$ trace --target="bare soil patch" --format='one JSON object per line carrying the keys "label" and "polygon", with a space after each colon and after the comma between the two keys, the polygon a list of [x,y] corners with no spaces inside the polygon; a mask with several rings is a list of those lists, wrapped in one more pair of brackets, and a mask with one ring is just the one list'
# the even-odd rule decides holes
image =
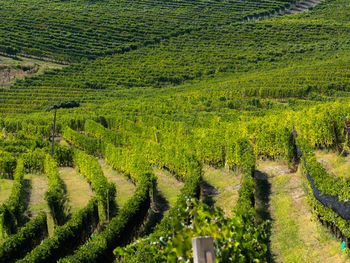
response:
{"label": "bare soil patch", "polygon": [[57,68],[63,68],[63,65],[49,62],[36,59],[22,57],[14,58],[4,56],[0,56],[0,87],[5,88],[9,88],[11,83],[16,79],[22,79],[27,76],[33,76],[38,74],[42,74],[46,70]]}

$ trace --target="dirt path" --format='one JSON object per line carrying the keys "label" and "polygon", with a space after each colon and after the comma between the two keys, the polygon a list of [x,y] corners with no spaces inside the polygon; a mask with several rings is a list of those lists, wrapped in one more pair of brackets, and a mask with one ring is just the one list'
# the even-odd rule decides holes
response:
{"label": "dirt path", "polygon": [[310,0],[308,1],[302,1],[293,6],[287,10],[285,14],[296,14],[296,13],[308,11],[308,8],[311,7],[312,7],[320,3],[323,0]]}
{"label": "dirt path", "polygon": [[47,70],[57,68],[63,68],[63,65],[58,64],[37,59],[21,57],[15,59],[10,57],[0,55],[0,87],[8,88],[12,82],[16,79],[22,79],[27,76],[32,76],[40,74]]}
{"label": "dirt path", "polygon": [[308,7],[313,7],[320,3],[323,0],[307,0],[305,1],[301,1],[294,5],[291,5],[290,7],[280,11],[281,12],[275,13],[271,13],[267,15],[254,18],[246,18],[245,17],[244,22],[251,22],[264,20],[279,16],[290,15],[309,11]]}
{"label": "dirt path", "polygon": [[68,200],[69,200],[69,205],[71,209],[70,211],[72,215],[79,210],[85,207],[93,195],[92,191],[84,177],[76,174],[76,169],[69,167],[60,167],[59,170],[60,176],[64,183],[66,187]]}
{"label": "dirt path", "polygon": [[272,262],[283,262],[285,263],[292,262],[349,262],[341,252],[341,242],[335,240],[332,236],[315,218],[312,214],[310,208],[307,203],[306,196],[307,185],[305,180],[299,172],[293,173],[289,173],[287,167],[283,164],[270,161],[260,161],[257,168],[259,172],[259,180],[266,180],[270,185],[271,192],[269,198],[269,210],[272,220],[272,225],[270,243],[270,248],[272,256]]}
{"label": "dirt path", "polygon": [[117,192],[116,196],[116,200],[118,207],[123,207],[123,206],[129,199],[133,194],[135,189],[135,185],[124,176],[115,170],[110,167],[105,161],[104,159],[99,159],[99,162],[104,173],[108,181],[113,182],[115,183]]}
{"label": "dirt path", "polygon": [[208,204],[214,205],[222,209],[226,216],[230,217],[234,216],[233,210],[235,206],[236,202],[238,198],[238,191],[240,187],[240,181],[241,175],[227,170],[224,168],[220,169],[216,169],[209,166],[205,166],[204,169],[204,176],[203,174],[204,183],[202,186],[202,190]]}

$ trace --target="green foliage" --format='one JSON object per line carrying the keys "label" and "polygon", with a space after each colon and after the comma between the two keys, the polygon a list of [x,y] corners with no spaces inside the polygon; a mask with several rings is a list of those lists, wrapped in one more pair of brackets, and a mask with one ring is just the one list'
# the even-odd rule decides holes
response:
{"label": "green foliage", "polygon": [[[73,54],[71,48],[62,50],[56,46],[55,51],[57,57],[81,57],[85,53],[89,57],[98,57],[92,50],[98,49],[101,56],[107,50],[106,45],[95,42],[109,34],[108,42],[118,54],[103,56],[97,59],[72,65],[61,70],[54,70],[33,78],[17,81],[11,90],[3,89],[0,103],[0,112],[11,113],[38,111],[55,102],[65,100],[68,93],[71,98],[82,98],[82,104],[89,103],[97,104],[107,112],[111,110],[142,112],[145,108],[154,109],[157,104],[162,104],[158,112],[164,113],[194,110],[231,113],[238,109],[251,110],[272,107],[266,98],[279,98],[278,102],[284,101],[290,97],[301,99],[308,98],[316,103],[314,93],[321,99],[332,100],[338,96],[348,96],[348,85],[349,63],[347,59],[349,31],[344,15],[349,13],[348,8],[339,8],[345,0],[327,3],[327,8],[320,9],[300,15],[282,17],[251,23],[233,23],[233,10],[238,8],[242,18],[250,13],[266,13],[265,5],[274,5],[267,10],[280,10],[288,1],[274,3],[261,1],[249,2],[222,1],[214,3],[193,1],[189,4],[178,3],[177,11],[187,10],[178,17],[174,17],[173,1],[165,2],[144,2],[131,4],[127,1],[94,6],[94,10],[103,9],[102,13],[111,15],[114,21],[119,20],[120,5],[128,9],[122,20],[127,16],[133,22],[132,12],[152,14],[152,23],[142,23],[134,21],[134,26],[124,28],[123,33],[128,37],[120,37],[120,24],[113,25],[114,33],[110,26],[93,39],[93,47],[89,46],[89,41],[73,41],[76,50],[80,44],[86,48],[83,54],[81,48]],[[78,1],[66,7],[78,17],[77,8],[83,13],[89,10],[89,4]],[[81,19],[77,26],[80,30],[75,33],[76,26],[64,28],[72,33],[87,37],[80,26],[87,20]],[[57,35],[46,27],[45,33],[36,26],[27,32],[39,30],[38,35],[49,34],[45,37],[56,39]],[[107,25],[97,23],[97,26],[88,30],[98,31]],[[146,103],[134,102],[140,95],[144,95]],[[57,42],[66,41],[65,46],[69,41],[64,33]],[[60,31],[63,22],[69,23],[77,19],[66,21],[63,17],[58,26]],[[49,3],[61,9],[62,2]],[[49,57],[54,50],[50,48],[44,52]],[[89,13],[89,17],[100,21],[101,17],[96,17]],[[172,86],[191,82],[176,89]],[[193,84],[190,80],[202,80],[202,82]],[[153,100],[159,95],[163,95],[162,100]],[[106,87],[100,90],[92,89],[91,87]],[[259,5],[259,10],[254,9],[254,5]],[[298,100],[297,106],[305,102]],[[159,14],[160,9],[167,14]],[[199,15],[194,18],[193,11]],[[110,105],[108,109],[101,104]],[[188,16],[192,19],[180,19]],[[132,51],[130,46],[138,48]],[[36,96],[27,96],[29,92]],[[202,102],[200,97],[207,97]],[[288,105],[277,103],[282,107]],[[156,13],[157,21],[153,19]],[[90,26],[84,25],[84,30]]]}
{"label": "green foliage", "polygon": [[60,258],[65,256],[70,253],[89,238],[99,221],[97,201],[95,198],[89,201],[87,206],[79,211],[65,224],[56,228],[55,229],[52,237],[45,239],[40,245],[35,248],[21,260],[17,261],[22,263],[27,262],[56,262]]}
{"label": "green foliage", "polygon": [[[137,179],[137,187],[133,195],[119,212],[117,216],[113,218],[102,232],[93,239],[79,248],[73,255],[59,261],[60,262],[99,262],[110,261],[112,258],[112,252],[116,245],[117,246],[125,245],[132,237],[133,229],[137,229],[140,224],[142,224],[150,206],[150,189],[152,185],[152,176],[149,164],[143,160],[141,156],[135,154],[128,163],[126,168],[119,167],[119,169],[126,169],[132,178]],[[118,161],[126,155],[119,155],[109,156],[108,161],[116,165],[118,164]]]}
{"label": "green foliage", "polygon": [[[107,202],[109,202],[109,206],[112,211],[115,207],[115,202],[116,188],[114,183],[108,182],[102,171],[101,167],[96,158],[83,152],[79,150],[75,150],[73,159],[76,166],[77,171],[85,177],[92,187],[95,192],[98,199],[99,203],[103,209],[103,213],[107,215]],[[108,199],[107,201],[107,191],[108,193]]]}
{"label": "green foliage", "polygon": [[[254,171],[256,158],[279,158],[283,156],[292,168],[296,160],[296,150],[292,136],[292,125],[306,140],[300,144],[305,152],[316,186],[325,193],[338,195],[344,201],[349,199],[348,181],[335,180],[316,161],[312,152],[315,147],[348,146],[344,125],[344,115],[349,116],[349,25],[347,21],[350,10],[345,0],[328,1],[302,14],[250,22],[246,21],[271,14],[289,5],[290,1],[160,1],[148,0],[140,2],[118,1],[27,1],[18,2],[0,0],[3,8],[0,15],[5,24],[0,29],[0,53],[22,54],[60,61],[79,62],[59,70],[51,70],[39,75],[14,82],[10,88],[0,88],[0,138],[0,175],[10,178],[14,172],[16,158],[23,158],[25,171],[43,171],[51,120],[46,113],[32,113],[63,101],[68,98],[81,100],[80,108],[61,110],[56,129],[70,143],[89,154],[104,155],[109,165],[130,177],[138,185],[135,194],[104,230],[92,240],[86,243],[63,262],[101,262],[113,260],[112,249],[127,244],[146,217],[149,206],[149,189],[157,185],[151,165],[168,170],[184,184],[176,204],[156,227],[151,237],[134,246],[138,250],[125,258],[139,262],[190,259],[189,244],[190,236],[202,233],[215,235],[218,260],[250,262],[256,259],[265,260],[264,227],[256,225],[254,205]],[[186,201],[199,195],[203,163],[219,167],[226,166],[243,172],[234,219],[221,218],[222,214],[194,201],[187,207]],[[82,152],[59,147],[54,154],[58,165],[70,165],[73,157],[77,167],[95,189],[100,207],[106,204],[106,189],[110,189],[111,200],[114,187],[105,179],[96,159]],[[44,261],[54,261],[69,254],[86,240],[92,224],[79,222],[79,231],[66,233],[42,244],[25,262],[35,262],[34,258]],[[313,206],[324,219],[334,223],[348,236],[348,224],[327,208],[315,202]],[[16,229],[16,214],[6,208],[1,215],[12,233]],[[228,237],[237,237],[239,244],[229,241]],[[58,175],[56,165],[51,174]],[[53,196],[62,194],[57,188]],[[150,242],[156,242],[155,247],[149,247]],[[52,180],[61,185],[54,175]],[[191,221],[196,228],[189,228]]]}
{"label": "green foliage", "polygon": [[[349,185],[348,180],[344,179],[336,179],[326,171],[318,161],[317,163],[316,157],[314,153],[313,148],[305,138],[299,137],[297,139],[297,144],[300,148],[302,156],[302,165],[304,173],[308,172],[313,180],[314,184],[316,188],[322,191],[322,194],[325,194],[333,196],[338,196],[340,202],[342,201],[347,202],[349,197]],[[338,228],[345,237],[350,238],[350,221],[344,219],[338,214],[329,207],[325,206],[319,201],[314,197],[313,191],[310,185],[310,182],[308,182],[308,201],[314,212],[322,222],[327,222],[334,226]],[[305,164],[304,161],[304,157],[305,159]]]}
{"label": "green foliage", "polygon": [[308,199],[310,206],[314,209],[314,213],[318,216],[318,218],[324,222],[327,222],[337,227],[345,237],[350,238],[350,222],[349,220],[345,220],[342,218],[335,212],[329,207],[324,206],[322,203],[315,199],[313,195],[312,190],[310,186],[308,186],[309,193],[308,198]]}
{"label": "green foliage", "polygon": [[129,139],[127,135],[125,133],[115,132],[111,130],[107,129],[102,125],[92,120],[88,120],[85,122],[84,129],[86,133],[86,134],[91,135],[101,140],[106,143],[111,143],[114,145],[118,146],[122,146],[129,145]]}
{"label": "green foliage", "polygon": [[45,161],[45,173],[47,177],[48,181],[48,189],[45,195],[45,199],[48,203],[50,210],[50,212],[54,220],[57,225],[62,225],[66,222],[67,218],[66,209],[67,211],[67,199],[65,190],[63,182],[59,175],[57,164],[53,158],[47,153]]}
{"label": "green foliage", "polygon": [[22,159],[18,159],[16,169],[14,175],[14,180],[10,197],[1,205],[0,210],[0,224],[2,232],[10,235],[16,232],[18,228],[23,224],[23,217],[25,197],[24,180],[24,167]]}
{"label": "green foliage", "polygon": [[327,171],[322,165],[321,163],[317,162],[312,146],[308,142],[305,138],[299,137],[297,139],[297,145],[300,146],[302,154],[306,161],[306,168],[302,160],[303,169],[304,169],[310,172],[310,175],[314,181],[315,187],[324,193],[333,196],[338,195],[340,201],[348,201],[350,198],[350,187],[349,180],[345,178],[339,178],[335,179],[333,175],[330,175]]}
{"label": "green foliage", "polygon": [[197,155],[203,162],[213,166],[220,167],[224,166],[225,160],[225,151],[224,142],[220,133],[219,129],[205,129],[196,131],[200,136],[196,139],[198,143],[196,147]]}
{"label": "green foliage", "polygon": [[188,262],[193,260],[192,249],[192,238],[200,236],[212,236],[214,240],[215,254],[217,262],[262,262],[266,261],[266,255],[267,247],[265,243],[267,238],[264,225],[255,226],[249,219],[238,216],[230,219],[225,217],[222,211],[212,208],[193,199],[177,207],[178,214],[171,219],[171,228],[160,237],[153,234],[146,238],[140,239],[124,248],[118,248],[113,251],[121,262]]}
{"label": "green foliage", "polygon": [[42,149],[35,149],[35,150],[25,153],[22,156],[25,168],[28,173],[35,172],[44,172],[44,166],[46,155],[47,153]]}
{"label": "green foliage", "polygon": [[72,166],[73,164],[73,156],[74,152],[72,148],[67,146],[62,146],[58,144],[56,144],[54,150],[54,154],[53,156],[55,160],[59,166]]}
{"label": "green foliage", "polygon": [[0,176],[3,178],[13,178],[13,174],[15,170],[16,164],[16,158],[12,154],[5,152],[0,152]]}
{"label": "green foliage", "polygon": [[[69,4],[65,1],[48,2],[37,0],[35,2],[25,1],[13,6],[11,2],[1,1],[4,10],[0,14],[1,21],[7,21],[2,23],[1,32],[0,53],[11,55],[21,54],[65,62],[76,62],[84,58],[91,59],[116,53],[124,53],[145,45],[157,43],[162,39],[171,37],[212,24],[224,24],[240,20],[246,17],[257,17],[281,9],[289,5],[290,1],[271,1],[261,0],[253,2],[246,1],[214,2],[180,1],[159,1],[150,0],[139,2],[133,2],[129,0],[120,2],[110,1],[76,1]],[[108,23],[115,20],[115,24]],[[90,84],[95,82],[84,81]],[[90,17],[86,20],[86,16]]]}
{"label": "green foliage", "polygon": [[73,130],[67,126],[65,126],[62,130],[62,135],[64,139],[73,144],[77,147],[86,151],[90,154],[96,154],[100,152],[101,152],[102,145],[99,139],[91,138],[83,135],[78,132]]}
{"label": "green foliage", "polygon": [[46,214],[43,212],[41,212],[33,219],[26,224],[26,225],[19,229],[18,233],[10,236],[0,245],[0,263],[7,263],[14,262],[19,259],[24,257],[26,253],[30,252],[33,248],[40,244],[41,241],[48,235]]}
{"label": "green foliage", "polygon": [[80,105],[80,103],[76,101],[72,100],[68,100],[66,101],[62,101],[58,103],[51,105],[46,108],[46,111],[50,111],[54,109],[55,110],[62,108],[72,108],[79,107]]}

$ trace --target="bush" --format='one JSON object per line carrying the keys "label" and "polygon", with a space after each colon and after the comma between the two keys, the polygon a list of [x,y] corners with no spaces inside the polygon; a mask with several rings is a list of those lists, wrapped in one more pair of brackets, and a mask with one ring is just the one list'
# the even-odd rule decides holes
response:
{"label": "bush", "polygon": [[25,200],[24,177],[24,167],[22,159],[18,159],[16,169],[14,175],[14,180],[10,197],[3,204],[0,208],[0,223],[3,233],[5,232],[9,235],[15,233],[18,227],[22,225],[23,221],[24,204]]}
{"label": "bush", "polygon": [[95,198],[89,201],[87,206],[76,213],[65,225],[57,227],[54,232],[52,237],[46,239],[29,253],[21,260],[16,262],[24,263],[55,262],[60,258],[72,253],[77,247],[85,242],[89,238],[99,221],[97,201]]}
{"label": "bush", "polygon": [[15,262],[16,260],[21,258],[35,247],[48,235],[46,214],[42,211],[38,216],[30,221],[15,234],[7,238],[0,246],[0,263],[8,263]]}
{"label": "bush", "polygon": [[67,216],[65,212],[67,199],[64,185],[60,177],[56,162],[50,155],[47,155],[45,161],[45,173],[48,179],[49,188],[45,194],[45,199],[48,203],[52,217],[57,225],[63,225],[67,219]]}

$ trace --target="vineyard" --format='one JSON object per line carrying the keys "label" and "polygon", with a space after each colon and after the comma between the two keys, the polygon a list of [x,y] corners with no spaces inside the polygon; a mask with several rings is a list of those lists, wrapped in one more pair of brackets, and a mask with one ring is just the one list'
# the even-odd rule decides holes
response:
{"label": "vineyard", "polygon": [[325,0],[297,13],[298,6],[307,4],[288,0],[220,1],[117,1],[113,0],[95,1],[78,0],[68,1],[0,1],[0,221],[0,262],[193,262],[192,237],[213,236],[216,262],[349,262],[350,240],[350,158],[350,66],[349,62],[350,46],[349,2],[345,0]]}

